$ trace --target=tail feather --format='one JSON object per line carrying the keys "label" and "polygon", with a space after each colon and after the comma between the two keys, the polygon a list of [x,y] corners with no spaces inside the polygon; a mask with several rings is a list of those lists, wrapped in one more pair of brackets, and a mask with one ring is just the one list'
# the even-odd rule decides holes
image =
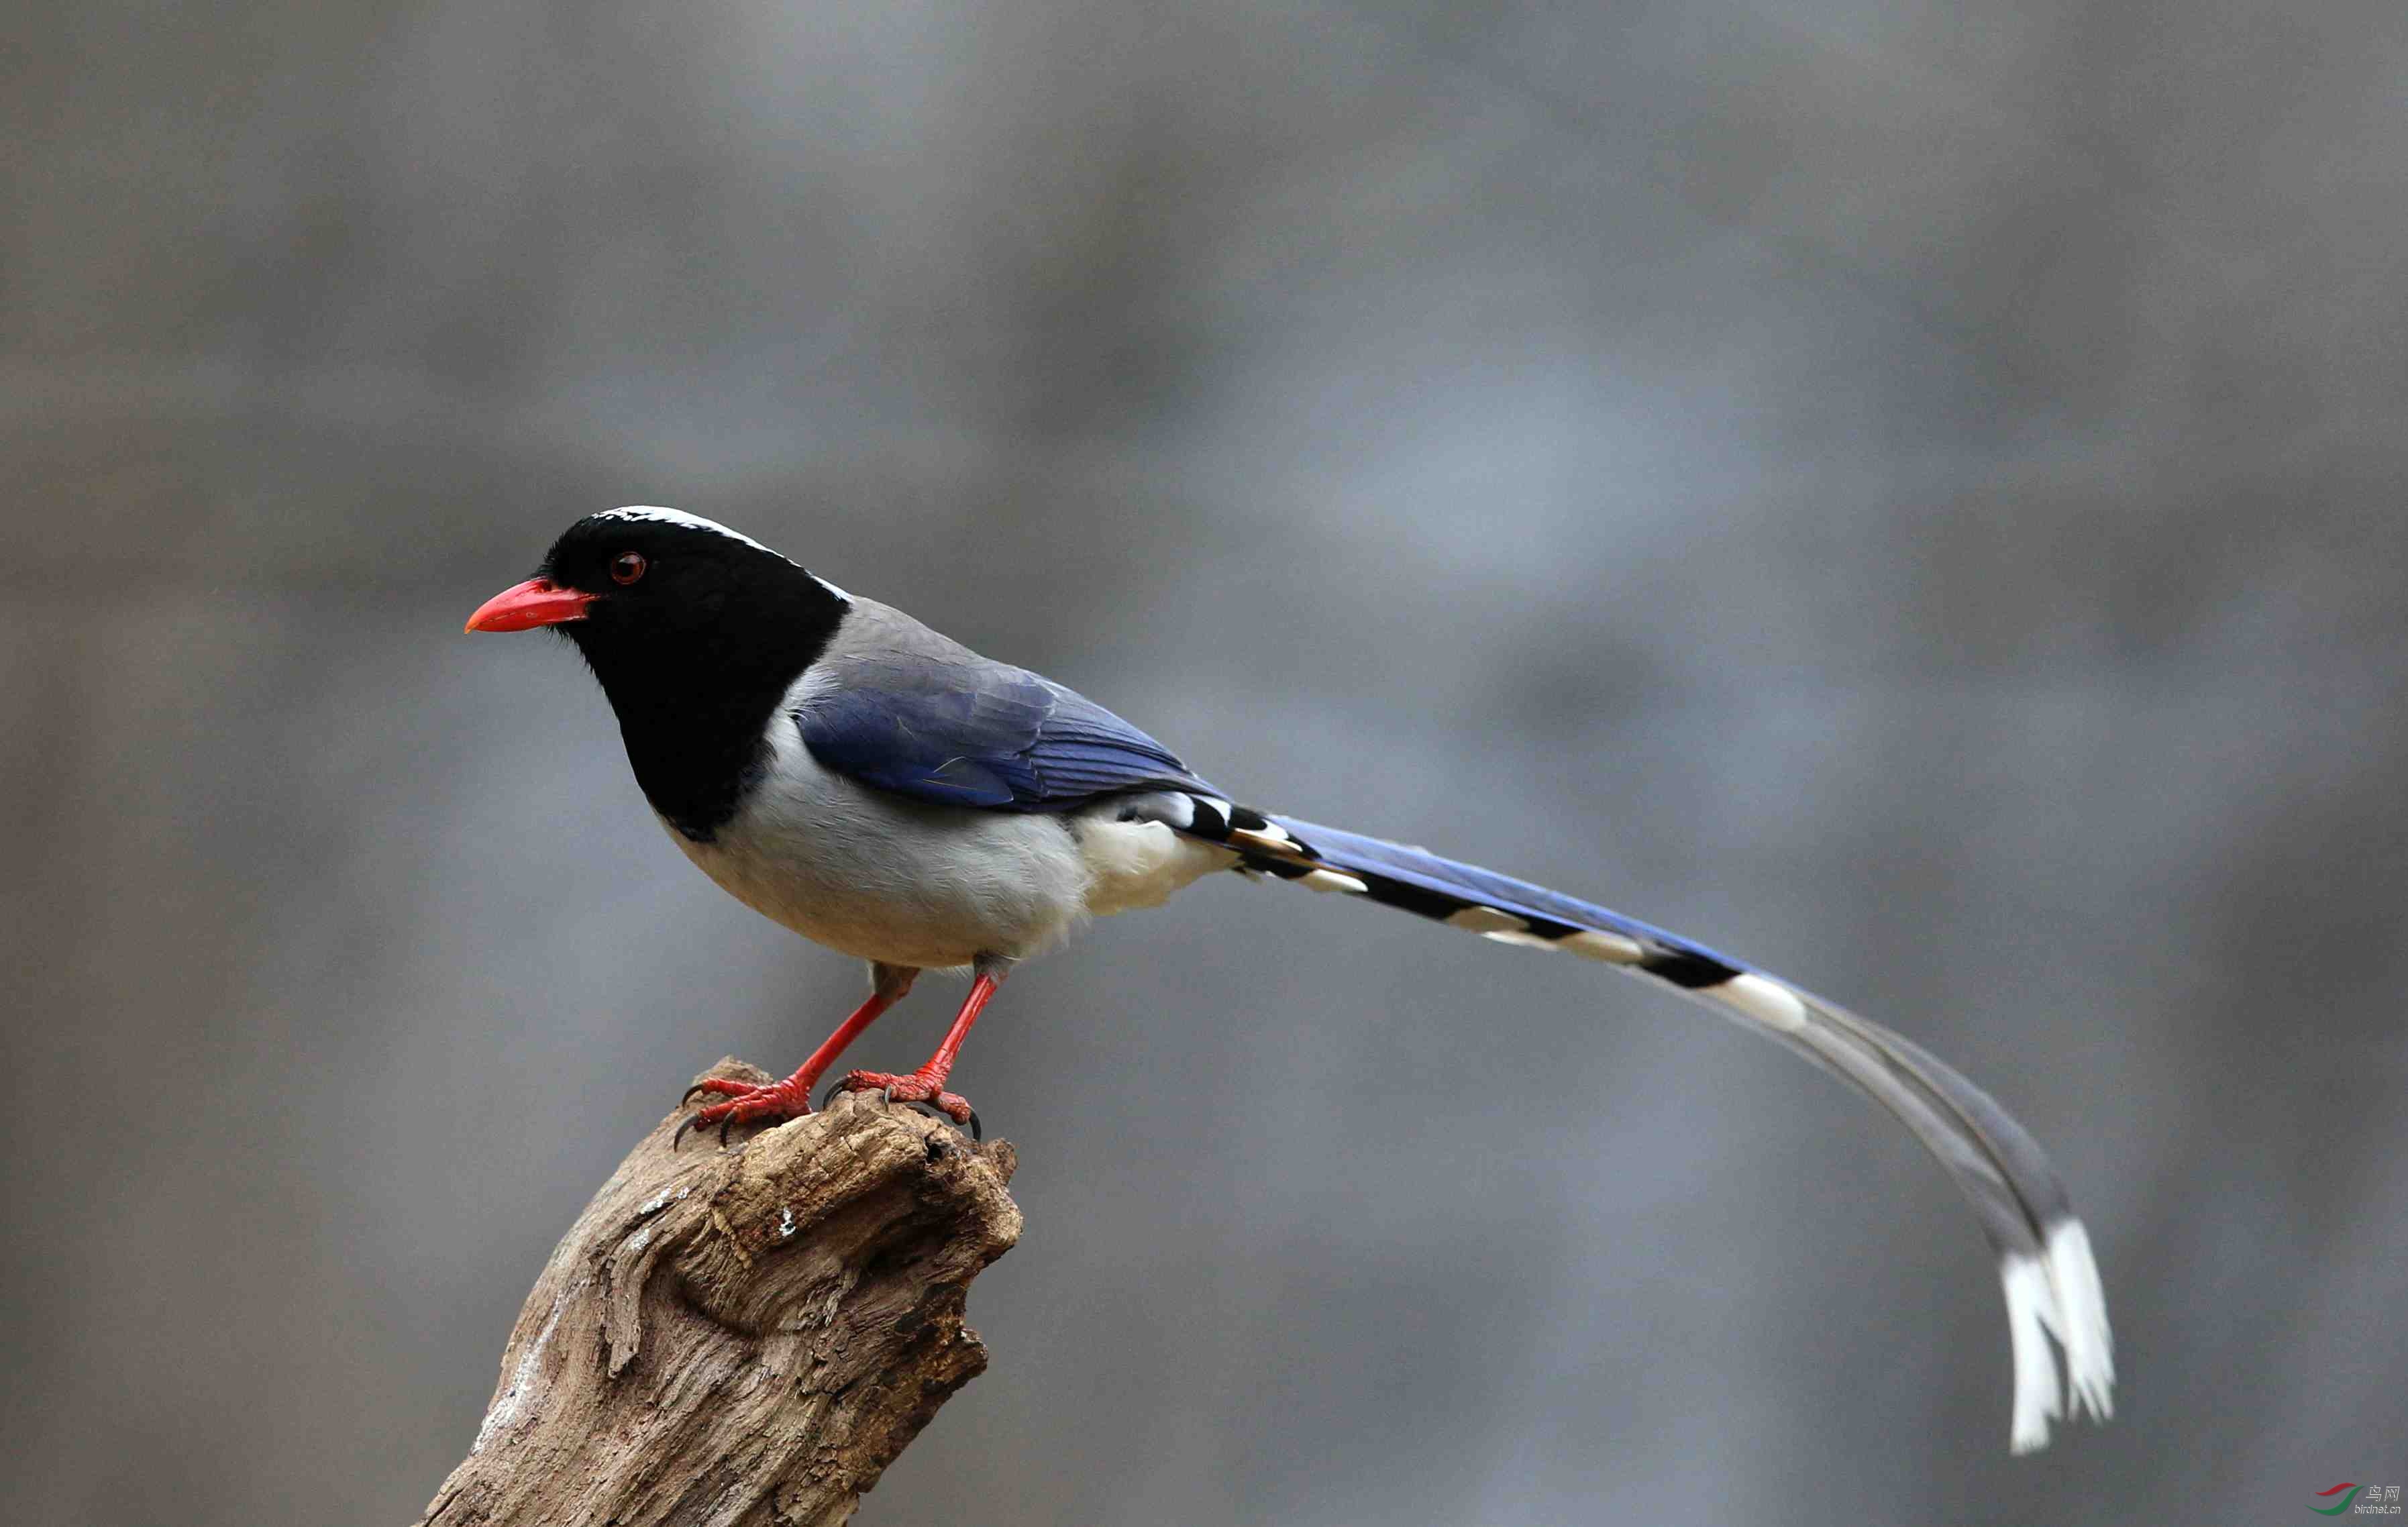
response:
{"label": "tail feather", "polygon": [[[2045,1445],[2050,1420],[2086,1409],[2100,1420],[2112,1414],[2113,1358],[2103,1294],[2086,1233],[2041,1147],[2007,1111],[1968,1079],[1903,1036],[1703,945],[1551,890],[1395,843],[1212,801],[1202,803],[1183,830],[1223,844],[1240,854],[1243,867],[1323,890],[1355,894],[1517,946],[1565,949],[1660,982],[1783,1044],[1863,1092],[1904,1122],[1967,1195],[2000,1262],[2016,1376],[2011,1449],[2021,1454]],[[2043,1332],[2064,1349],[2068,1395],[2060,1402],[2059,1374]]]}

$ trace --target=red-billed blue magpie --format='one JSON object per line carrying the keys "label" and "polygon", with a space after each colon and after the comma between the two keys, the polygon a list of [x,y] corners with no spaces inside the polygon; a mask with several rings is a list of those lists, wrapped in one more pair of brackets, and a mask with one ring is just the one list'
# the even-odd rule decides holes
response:
{"label": "red-billed blue magpie", "polygon": [[[471,632],[554,627],[586,658],[614,709],[638,785],[680,849],[720,887],[777,922],[870,964],[871,994],[790,1077],[763,1087],[712,1079],[701,1088],[720,1096],[680,1129],[808,1114],[811,1088],[851,1043],[926,969],[970,971],[970,992],[934,1057],[909,1075],[852,1071],[836,1085],[928,1105],[975,1128],[975,1114],[947,1085],[964,1037],[1012,964],[1057,945],[1086,919],[1156,905],[1206,874],[1226,869],[1386,904],[1519,948],[1560,950],[1658,982],[1784,1044],[1855,1085],[1903,1120],[1968,1195],[2001,1265],[2015,1377],[2011,1448],[2041,1448],[2060,1413],[2110,1415],[2114,1366],[2102,1288],[2085,1230],[2039,1145],[1987,1094],[1906,1038],[1705,946],[1555,892],[1412,848],[1241,806],[1142,731],[1065,686],[973,652],[894,608],[847,592],[744,535],[674,509],[626,507],[580,519],[553,544],[535,577],[490,599],[467,622]],[[2064,1351],[2064,1395],[2049,1337]]]}

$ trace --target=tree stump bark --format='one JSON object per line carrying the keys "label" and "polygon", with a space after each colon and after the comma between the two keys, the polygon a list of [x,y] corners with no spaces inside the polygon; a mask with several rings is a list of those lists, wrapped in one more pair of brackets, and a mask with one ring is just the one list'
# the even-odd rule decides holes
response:
{"label": "tree stump bark", "polygon": [[[713,1134],[671,1151],[674,1112],[624,1162],[561,1241],[529,1295],[502,1357],[501,1377],[475,1442],[420,1518],[421,1527],[836,1527],[953,1392],[985,1369],[986,1350],[963,1320],[968,1284],[1017,1240],[1022,1218],[1006,1190],[1016,1158],[1005,1142],[976,1147],[950,1126],[871,1095],[842,1094],[828,1110],[752,1135],[739,1150],[721,1151]],[[767,1074],[729,1059],[704,1074],[759,1081]]]}

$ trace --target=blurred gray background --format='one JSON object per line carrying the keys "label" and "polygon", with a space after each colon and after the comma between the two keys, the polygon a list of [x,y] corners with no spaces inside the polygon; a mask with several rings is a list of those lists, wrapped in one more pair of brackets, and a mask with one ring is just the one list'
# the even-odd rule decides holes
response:
{"label": "blurred gray background", "polygon": [[[2408,348],[2402,348],[2408,24],[2397,4],[411,4],[29,7],[0,60],[0,392],[8,484],[0,637],[7,1087],[5,1436],[18,1521],[260,1525],[408,1520],[471,1439],[519,1299],[586,1196],[699,1069],[724,1052],[790,1067],[859,995],[860,971],[747,913],[689,869],[642,807],[601,696],[557,641],[461,635],[460,621],[584,511],[643,501],[707,513],[1124,711],[1246,799],[1477,858],[1713,941],[1899,1026],[1997,1092],[2054,1150],[2101,1250],[2125,1377],[2116,1423],[2009,1460],[2007,1338],[1990,1262],[1963,1206],[1899,1126],[1791,1057],[1643,987],[1358,906],[1227,878],[1025,970],[974,1036],[959,1078],[1023,1157],[1026,1237],[972,1298],[995,1359],[868,1498],[865,1524],[2292,1520],[2328,1483],[2408,1480],[2408,964],[2400,935],[2408,768]],[[916,1064],[951,1008],[939,982],[856,1049],[861,1064]]]}

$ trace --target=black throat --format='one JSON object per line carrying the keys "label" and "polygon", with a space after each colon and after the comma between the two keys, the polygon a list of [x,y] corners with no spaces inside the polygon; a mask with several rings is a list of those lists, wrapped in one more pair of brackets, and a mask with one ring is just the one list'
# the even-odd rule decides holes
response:
{"label": "black throat", "polygon": [[619,612],[599,602],[589,619],[557,628],[580,648],[615,710],[636,779],[650,804],[686,839],[711,843],[760,778],[768,758],[768,726],[781,698],[825,649],[847,611],[847,600],[802,570],[788,564],[779,578],[746,577],[738,586],[715,588],[682,608]]}

